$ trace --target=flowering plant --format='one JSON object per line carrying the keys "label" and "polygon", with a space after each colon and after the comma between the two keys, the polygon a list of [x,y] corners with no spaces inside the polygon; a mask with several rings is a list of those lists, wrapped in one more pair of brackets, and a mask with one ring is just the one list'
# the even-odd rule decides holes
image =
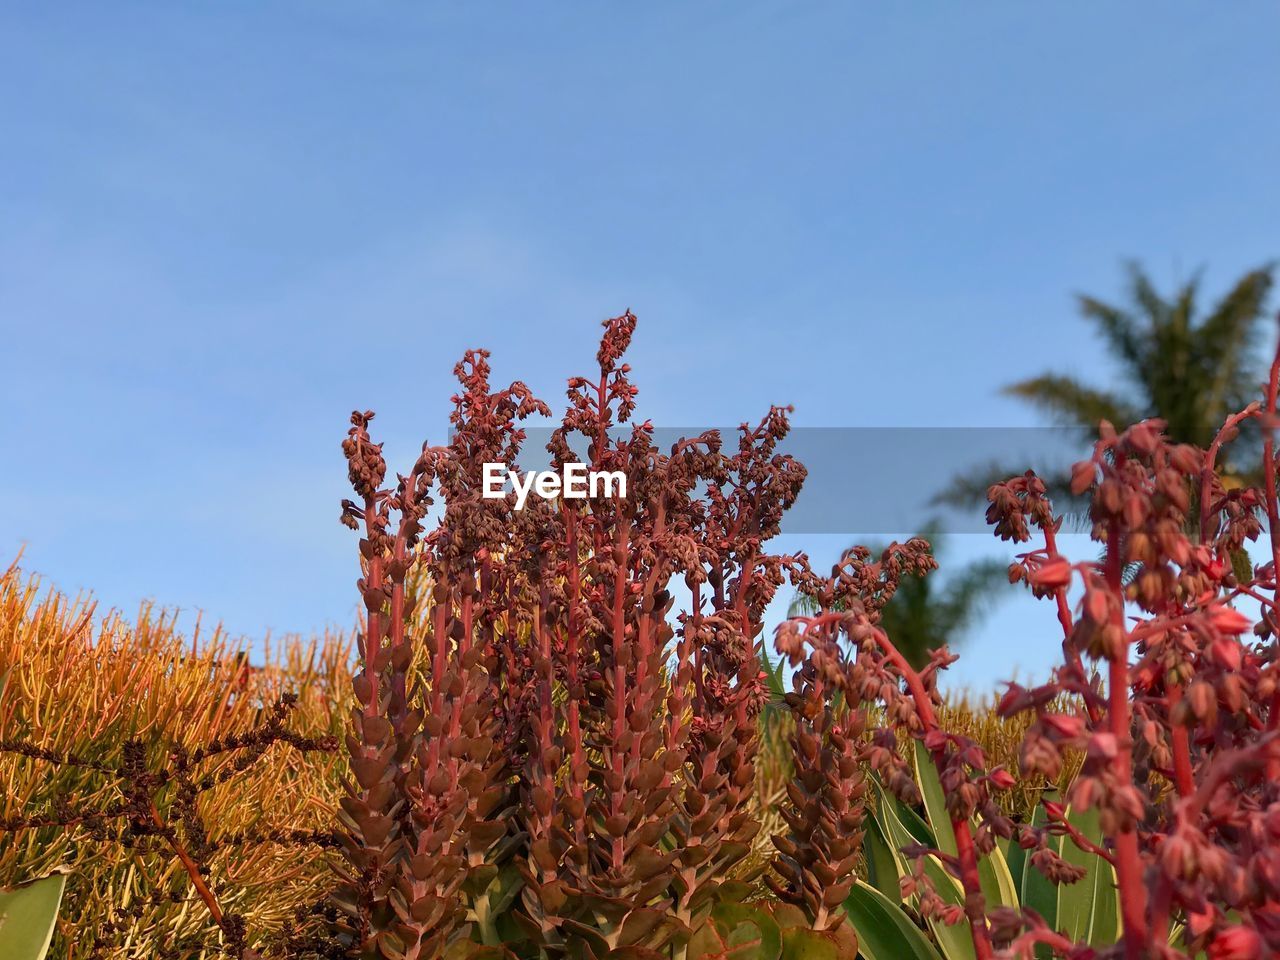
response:
{"label": "flowering plant", "polygon": [[[1052,604],[1063,637],[1063,662],[1048,683],[1030,688],[1011,683],[998,705],[1000,715],[1034,714],[1019,757],[1023,774],[1057,778],[1066,752],[1082,752],[1085,764],[1062,800],[1046,792],[1037,823],[1015,824],[1002,813],[993,796],[1015,785],[1015,773],[989,765],[977,743],[939,728],[937,673],[955,659],[944,648],[919,672],[905,661],[877,620],[902,571],[928,565],[918,541],[892,547],[878,561],[856,551],[828,578],[807,584],[821,612],[783,625],[777,645],[798,668],[796,697],[805,718],[833,711],[823,689],[838,694],[843,727],[823,718],[831,748],[824,753],[798,742],[798,752],[832,779],[853,765],[837,749],[873,715],[882,720],[855,754],[868,763],[891,794],[908,807],[921,803],[919,785],[895,747],[899,732],[915,739],[943,788],[951,850],[914,842],[903,850],[917,865],[901,886],[927,919],[967,926],[973,957],[1055,955],[1075,957],[1186,957],[1205,953],[1214,960],[1251,960],[1280,952],[1280,688],[1277,684],[1277,571],[1280,567],[1280,533],[1274,441],[1280,352],[1262,398],[1229,418],[1207,450],[1168,442],[1154,419],[1119,430],[1104,421],[1092,456],[1072,469],[1072,491],[1091,495],[1091,536],[1104,548],[1101,559],[1073,563],[1058,550],[1059,525],[1042,480],[1030,472],[989,489],[988,519],[1004,540],[1042,542],[1012,564],[1009,576]],[[1070,937],[1035,910],[995,903],[982,873],[985,856],[1016,844],[1047,880],[1073,884],[1085,873],[1066,851],[1084,852],[1114,870],[1120,920],[1116,937],[1092,943]],[[1221,451],[1250,419],[1259,421],[1265,434],[1259,488],[1229,487],[1216,469]],[[827,889],[850,866],[807,855]],[[1270,540],[1269,556],[1254,567],[1243,547],[1262,533],[1264,516]],[[1090,836],[1070,812],[1092,812],[1099,829]],[[836,803],[846,834],[858,826]],[[857,794],[856,776],[843,795]],[[782,852],[794,857],[795,839]]]}

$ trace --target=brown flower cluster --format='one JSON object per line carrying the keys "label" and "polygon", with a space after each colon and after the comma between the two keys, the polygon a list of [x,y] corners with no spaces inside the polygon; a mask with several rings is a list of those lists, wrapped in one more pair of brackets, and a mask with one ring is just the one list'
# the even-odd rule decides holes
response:
{"label": "brown flower cluster", "polygon": [[[343,522],[362,531],[360,588],[366,611],[349,746],[353,779],[343,805],[343,946],[358,956],[396,958],[437,956],[447,949],[482,952],[519,937],[547,956],[600,957],[616,952],[683,949],[725,895],[728,871],[743,860],[759,827],[751,811],[759,711],[767,698],[757,651],[763,611],[795,561],[765,550],[804,479],[803,467],[777,449],[787,430],[786,411],[775,408],[755,427],[744,425],[731,453],[714,431],[659,450],[650,423],[634,421],[637,390],[622,359],[636,325],[631,313],[606,321],[595,374],[569,378],[567,408],[547,447],[554,469],[581,462],[593,471],[622,471],[628,480],[626,497],[530,499],[518,511],[514,499],[482,498],[484,463],[516,469],[525,435],[521,421],[550,411],[520,383],[494,392],[486,353],[470,352],[456,371],[460,381],[449,444],[425,448],[410,472],[389,488],[381,447],[368,436],[371,413],[356,413],[344,447],[357,500],[343,503]],[[436,525],[425,531],[426,516],[438,500]]]}

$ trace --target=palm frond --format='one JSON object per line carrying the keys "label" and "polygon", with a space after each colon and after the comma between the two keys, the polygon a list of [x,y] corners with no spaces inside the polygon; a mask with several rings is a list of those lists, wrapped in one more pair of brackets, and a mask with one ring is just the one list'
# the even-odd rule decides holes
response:
{"label": "palm frond", "polygon": [[1273,281],[1273,265],[1267,265],[1244,275],[1218,303],[1199,328],[1196,339],[1197,354],[1209,380],[1210,395],[1226,404],[1233,400],[1234,386],[1251,372],[1249,346],[1262,318]]}
{"label": "palm frond", "polygon": [[939,601],[939,609],[956,633],[964,631],[981,614],[989,610],[999,597],[999,592],[1008,588],[1008,563],[993,558],[971,562],[963,567],[948,580]]}
{"label": "palm frond", "polygon": [[1106,419],[1119,427],[1141,419],[1141,415],[1122,399],[1112,394],[1089,387],[1070,377],[1048,373],[1007,386],[1002,392],[1026,400],[1039,407],[1064,425],[1096,427],[1100,420]]}
{"label": "palm frond", "polygon": [[958,473],[952,477],[948,484],[931,498],[930,505],[936,507],[951,507],[959,509],[969,509],[976,505],[985,503],[990,486],[1021,474],[1024,470],[1013,469],[1007,464],[992,460]]}
{"label": "palm frond", "polygon": [[1198,272],[1180,288],[1170,306],[1169,319],[1170,326],[1178,332],[1189,336],[1193,328],[1196,312],[1196,306],[1201,280],[1200,272]]}
{"label": "palm frond", "polygon": [[1136,261],[1128,261],[1125,266],[1129,284],[1129,294],[1134,303],[1140,308],[1148,321],[1148,335],[1167,325],[1172,306],[1158,293],[1141,264]]}
{"label": "palm frond", "polygon": [[787,617],[813,616],[820,612],[819,605],[813,597],[797,592],[788,606]]}
{"label": "palm frond", "polygon": [[1141,369],[1146,363],[1146,338],[1133,315],[1124,310],[1087,295],[1079,294],[1076,299],[1080,313],[1087,319],[1091,320],[1103,335],[1112,351],[1133,371]]}

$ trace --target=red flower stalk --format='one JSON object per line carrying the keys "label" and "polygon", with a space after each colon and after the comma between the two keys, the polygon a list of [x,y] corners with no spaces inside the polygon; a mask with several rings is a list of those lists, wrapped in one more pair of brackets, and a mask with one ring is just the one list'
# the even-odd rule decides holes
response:
{"label": "red flower stalk", "polygon": [[[893,544],[874,562],[865,547],[850,551],[827,579],[802,575],[802,589],[817,601],[822,612],[818,616],[791,620],[780,627],[775,645],[799,670],[796,675],[797,693],[788,698],[798,721],[793,745],[798,776],[790,797],[798,809],[787,817],[792,835],[778,845],[782,855],[775,865],[787,884],[774,885],[780,895],[805,905],[815,923],[826,920],[819,908],[833,906],[817,900],[810,891],[846,892],[852,861],[831,862],[819,852],[833,841],[827,837],[813,838],[813,823],[840,817],[849,831],[862,822],[862,808],[846,808],[846,799],[835,800],[838,772],[848,780],[856,769],[854,758],[869,763],[892,793],[909,806],[920,801],[918,786],[897,749],[894,728],[924,743],[944,786],[957,854],[923,848],[905,851],[917,860],[935,855],[961,884],[965,896],[963,911],[945,906],[921,871],[910,885],[920,896],[921,911],[949,923],[968,916],[976,956],[982,960],[994,955],[978,870],[978,856],[994,847],[996,837],[1012,837],[1013,826],[991,801],[991,790],[1008,786],[1000,771],[987,771],[982,749],[970,739],[941,731],[934,711],[940,700],[936,685],[937,672],[955,659],[943,648],[934,652],[930,664],[917,672],[879,627],[879,616],[904,575],[922,576],[937,566],[924,540],[914,539],[905,544]],[[874,729],[869,740],[860,739],[872,704],[880,704],[885,725]],[[803,734],[830,728],[828,753],[815,754],[816,736]],[[819,792],[814,760],[825,761],[831,788]],[[860,801],[865,792],[858,778],[844,784],[843,797]],[[845,718],[842,729],[823,717],[838,700]],[[975,831],[972,821],[979,816],[983,824]]]}
{"label": "red flower stalk", "polygon": [[[1160,421],[1144,421],[1120,433],[1104,421],[1093,456],[1072,470],[1075,493],[1091,492],[1092,537],[1105,547],[1101,561],[1071,564],[1057,551],[1057,526],[1040,481],[1031,475],[991,488],[989,516],[1004,539],[1029,540],[1033,525],[1043,533],[1044,547],[1021,556],[1010,575],[1056,603],[1067,659],[1049,684],[1031,691],[1012,684],[1001,703],[1001,713],[1036,712],[1021,753],[1024,769],[1052,774],[1065,748],[1084,751],[1085,763],[1067,798],[1078,809],[1097,809],[1106,840],[1099,852],[1116,869],[1123,933],[1116,955],[1145,958],[1154,944],[1165,944],[1173,921],[1185,924],[1182,942],[1162,949],[1162,955],[1263,956],[1280,952],[1280,798],[1274,774],[1280,770],[1280,714],[1277,710],[1276,572],[1280,549],[1273,438],[1280,359],[1279,350],[1262,399],[1229,418],[1207,451],[1166,442]],[[1260,487],[1225,482],[1217,467],[1218,454],[1248,420],[1259,420],[1264,430]],[[1265,515],[1273,545],[1267,562],[1252,568],[1242,546],[1260,535]],[[1012,940],[1011,951],[1024,956],[1032,941],[1050,943],[1050,934],[1027,917],[1028,931]],[[1066,715],[1054,707],[1066,693],[1079,707]],[[1084,591],[1074,610],[1066,597],[1073,583]],[[1257,617],[1245,615],[1246,604],[1257,605]],[[1053,820],[1062,810],[1045,805]]]}
{"label": "red flower stalk", "polygon": [[[779,646],[795,656],[794,691],[786,697],[796,723],[791,738],[795,772],[787,791],[790,805],[781,810],[790,832],[772,839],[779,853],[772,864],[777,876],[765,880],[778,897],[803,909],[814,930],[826,933],[840,926],[844,918],[841,906],[850,891],[861,848],[867,790],[862,769],[866,750],[861,738],[866,724],[863,712],[844,703],[837,708],[833,694],[842,686],[838,675],[845,664],[838,642],[839,620],[818,618],[807,624],[802,633],[780,634]],[[813,648],[803,660],[799,659],[805,644]]]}
{"label": "red flower stalk", "polygon": [[[428,449],[394,493],[380,489],[385,468],[359,417],[346,446],[363,506],[345,505],[344,517],[366,522],[364,591],[370,616],[362,668],[351,748],[357,782],[345,803],[348,857],[357,870],[347,882],[353,944],[371,956],[427,956],[464,936],[496,944],[501,913],[518,893],[514,918],[545,954],[583,956],[624,948],[684,950],[691,935],[706,921],[730,868],[744,857],[758,828],[749,811],[762,684],[754,647],[763,611],[792,561],[764,552],[805,474],[776,448],[786,431],[785,412],[777,408],[755,429],[744,427],[736,454],[726,457],[714,431],[659,451],[650,423],[632,423],[637,392],[621,359],[636,325],[630,313],[606,322],[595,377],[569,380],[569,407],[548,448],[556,468],[577,464],[626,477],[625,496],[553,499],[482,496],[483,465],[496,462],[514,470],[524,436],[515,423],[545,409],[520,383],[500,393],[489,392],[487,354],[474,351],[460,364],[451,442]],[[439,527],[420,536],[431,489],[444,501]],[[671,580],[681,577],[692,590],[693,606],[676,616]],[[426,661],[420,688],[413,685],[420,659]],[[402,518],[393,535],[389,515]]]}
{"label": "red flower stalk", "polygon": [[[521,383],[491,395],[485,353],[474,352],[455,368],[464,391],[455,399],[454,438],[446,448],[427,447],[394,491],[381,488],[386,463],[366,432],[371,413],[352,415],[353,427],[344,446],[354,487],[365,503],[344,502],[343,522],[366,529],[361,551],[365,576],[359,581],[366,605],[366,629],[360,641],[361,669],[353,683],[358,704],[348,744],[354,781],[343,801],[344,851],[355,872],[346,874],[337,901],[348,912],[347,940],[361,955],[411,958],[436,956],[458,935],[465,913],[460,891],[469,879],[487,880],[486,859],[507,829],[498,809],[507,798],[505,758],[495,737],[495,687],[485,666],[496,618],[477,614],[495,577],[491,558],[506,546],[497,539],[507,504],[481,499],[482,463],[511,461],[522,437],[514,422],[545,409]],[[445,499],[445,518],[425,539],[420,536],[434,486]],[[429,586],[426,608],[419,614],[406,581],[416,565]],[[425,649],[427,668],[422,689],[411,689],[414,660]],[[480,916],[479,926],[492,937],[491,917]],[[420,623],[426,632],[419,640],[409,634]]]}

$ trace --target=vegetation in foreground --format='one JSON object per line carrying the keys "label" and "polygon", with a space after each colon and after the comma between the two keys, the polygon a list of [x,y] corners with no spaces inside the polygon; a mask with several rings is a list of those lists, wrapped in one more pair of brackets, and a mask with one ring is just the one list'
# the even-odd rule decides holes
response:
{"label": "vegetation in foreground", "polygon": [[[30,586],[9,573],[4,743],[9,782],[3,866],[15,879],[71,865],[64,924],[109,911],[99,954],[157,955],[644,958],[921,957],[1262,957],[1280,950],[1280,872],[1276,868],[1280,747],[1275,625],[1280,543],[1273,440],[1280,354],[1261,398],[1233,414],[1206,449],[1167,441],[1157,420],[1119,430],[1104,422],[1093,456],[1072,469],[1072,492],[1086,497],[1103,558],[1074,563],[1057,550],[1058,521],[1042,480],[1028,473],[988,490],[988,517],[1000,538],[1030,543],[1009,574],[1043,600],[1062,633],[1063,664],[1042,687],[1010,685],[991,718],[953,727],[936,682],[953,657],[944,647],[917,668],[895,646],[881,615],[903,577],[924,575],[936,564],[924,540],[849,555],[826,577],[766,547],[803,482],[803,467],[779,452],[787,411],[776,408],[732,443],[709,433],[660,452],[634,417],[636,391],[621,360],[635,324],[631,314],[607,322],[595,375],[569,379],[569,406],[550,448],[558,469],[583,451],[591,470],[624,470],[630,496],[614,501],[490,501],[479,496],[483,462],[517,463],[523,418],[548,411],[521,383],[493,391],[484,352],[463,359],[449,445],[430,447],[392,483],[366,413],[356,413],[344,448],[354,492],[342,520],[360,532],[360,591],[366,612],[350,669],[336,642],[292,652],[250,680],[234,657],[186,646],[160,630],[160,657],[108,656],[56,597],[31,610]],[[774,642],[791,667],[790,681],[758,656],[763,608],[788,580],[809,597],[815,612],[786,622]],[[1225,483],[1218,466],[1242,424],[1264,428],[1258,487]],[[90,684],[100,660],[119,682],[85,702],[124,698],[112,712],[70,711],[47,693],[71,673]],[[82,659],[28,671],[41,623]],[[1251,568],[1241,548],[1264,531],[1273,546],[1268,561]],[[95,950],[82,926],[59,938],[68,957]],[[1004,737],[1015,717],[1023,725],[1015,766]],[[89,875],[107,882],[96,894],[75,890]],[[187,918],[201,930],[160,930]]]}

